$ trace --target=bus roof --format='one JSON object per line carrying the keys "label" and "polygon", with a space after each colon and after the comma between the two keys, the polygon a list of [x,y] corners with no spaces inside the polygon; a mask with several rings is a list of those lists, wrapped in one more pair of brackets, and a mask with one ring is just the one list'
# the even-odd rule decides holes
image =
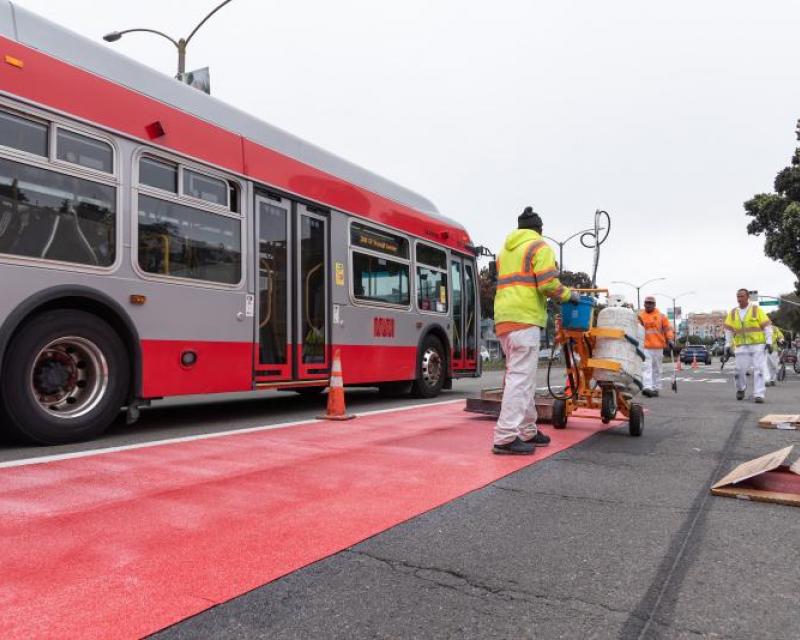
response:
{"label": "bus roof", "polygon": [[5,0],[0,0],[0,35],[160,102],[170,106],[304,164],[421,213],[440,223],[464,231],[461,224],[439,213],[431,200],[322,149],[240,110],[157,71]]}

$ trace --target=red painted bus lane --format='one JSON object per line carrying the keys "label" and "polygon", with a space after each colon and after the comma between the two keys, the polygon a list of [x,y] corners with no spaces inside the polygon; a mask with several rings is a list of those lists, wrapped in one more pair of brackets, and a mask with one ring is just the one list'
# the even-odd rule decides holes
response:
{"label": "red painted bus lane", "polygon": [[566,431],[547,430],[554,442],[531,457],[492,456],[490,450],[492,421],[466,415],[461,402],[367,415],[346,424],[318,423],[200,439],[0,469],[0,638],[80,638],[141,637],[327,556],[575,444],[607,427],[597,420],[573,417]]}

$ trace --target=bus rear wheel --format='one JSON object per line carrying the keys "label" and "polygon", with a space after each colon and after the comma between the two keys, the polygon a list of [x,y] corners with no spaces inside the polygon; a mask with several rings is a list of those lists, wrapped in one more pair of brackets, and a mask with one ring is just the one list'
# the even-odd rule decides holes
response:
{"label": "bus rear wheel", "polygon": [[444,384],[447,373],[447,362],[441,341],[433,335],[428,335],[423,341],[418,354],[417,371],[417,377],[413,384],[412,391],[413,395],[420,398],[432,398],[438,396]]}
{"label": "bus rear wheel", "polygon": [[35,317],[24,325],[12,340],[5,357],[0,385],[0,401],[6,418],[4,428],[10,435],[39,444],[60,444],[92,438],[103,432],[117,416],[128,392],[130,376],[126,349],[116,332],[105,322],[92,314],[76,310],[54,310]]}

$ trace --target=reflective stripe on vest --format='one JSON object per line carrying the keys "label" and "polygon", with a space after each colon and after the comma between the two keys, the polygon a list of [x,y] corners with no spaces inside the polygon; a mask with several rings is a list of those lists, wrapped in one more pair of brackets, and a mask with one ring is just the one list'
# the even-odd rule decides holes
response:
{"label": "reflective stripe on vest", "polygon": [[554,259],[543,259],[544,254],[538,254],[541,250],[549,253],[549,247],[539,234],[533,231],[525,231],[521,241],[511,249],[503,249],[497,261],[498,276],[494,304],[495,322],[513,322],[544,327],[547,321],[547,305],[546,294],[540,288],[549,284],[548,294],[562,296],[566,293],[562,286],[559,291],[549,291],[557,281],[558,273]]}

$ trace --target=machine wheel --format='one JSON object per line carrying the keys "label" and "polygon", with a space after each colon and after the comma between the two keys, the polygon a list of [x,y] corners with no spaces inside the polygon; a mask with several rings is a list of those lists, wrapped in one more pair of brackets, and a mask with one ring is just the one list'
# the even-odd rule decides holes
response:
{"label": "machine wheel", "polygon": [[641,436],[644,426],[644,416],[643,407],[638,404],[631,404],[629,411],[629,434],[636,437]]}
{"label": "machine wheel", "polygon": [[414,382],[412,391],[415,396],[421,398],[432,398],[438,396],[444,384],[447,373],[447,361],[441,341],[435,335],[427,335],[423,341],[418,355],[417,368],[417,378]]}
{"label": "machine wheel", "polygon": [[778,381],[784,381],[786,376],[786,368],[785,364],[782,364],[779,368],[777,372],[776,377]]}
{"label": "machine wheel", "polygon": [[561,399],[555,399],[552,408],[552,423],[555,429],[563,429],[566,427],[568,419],[567,412],[567,405],[565,400]]}
{"label": "machine wheel", "polygon": [[89,313],[76,310],[53,310],[29,320],[12,340],[4,362],[0,399],[5,420],[4,428],[14,436],[42,444],[62,444],[91,438],[103,432],[118,415],[129,389],[130,371],[126,348],[119,336],[105,321]]}
{"label": "machine wheel", "polygon": [[601,420],[603,424],[607,424],[616,417],[617,410],[615,393],[612,391],[606,391],[604,390],[602,394],[601,405]]}
{"label": "machine wheel", "polygon": [[794,371],[796,374],[800,374],[800,362],[798,362],[796,361],[793,365]]}

